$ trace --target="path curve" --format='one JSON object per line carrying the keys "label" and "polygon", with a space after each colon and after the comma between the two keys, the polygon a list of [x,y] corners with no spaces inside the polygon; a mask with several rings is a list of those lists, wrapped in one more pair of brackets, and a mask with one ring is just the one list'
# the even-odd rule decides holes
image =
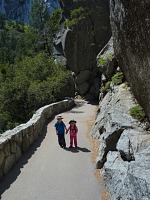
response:
{"label": "path curve", "polygon": [[[64,118],[64,122],[68,125],[68,121],[73,118],[73,119],[77,120],[77,124],[79,129],[78,138],[78,146],[81,147],[77,150],[74,149],[70,150],[68,148],[65,150],[59,147],[57,143],[57,138],[55,134],[54,125],[55,120],[48,124],[47,129],[40,140],[35,143],[31,148],[21,159],[8,175],[4,181],[0,184],[1,200],[100,200],[100,194],[101,186],[94,175],[94,167],[91,162],[91,145],[86,135],[88,131],[88,122],[94,121],[95,118],[96,106],[80,100],[77,101],[77,106],[68,112],[62,113]],[[66,136],[67,148],[69,145],[69,135]]]}

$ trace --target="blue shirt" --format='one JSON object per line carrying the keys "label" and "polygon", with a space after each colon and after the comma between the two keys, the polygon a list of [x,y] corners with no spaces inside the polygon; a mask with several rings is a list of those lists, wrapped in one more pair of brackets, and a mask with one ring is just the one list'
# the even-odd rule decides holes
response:
{"label": "blue shirt", "polygon": [[64,123],[64,122],[61,121],[60,123],[57,121],[54,126],[56,129],[58,134],[64,134],[66,126]]}

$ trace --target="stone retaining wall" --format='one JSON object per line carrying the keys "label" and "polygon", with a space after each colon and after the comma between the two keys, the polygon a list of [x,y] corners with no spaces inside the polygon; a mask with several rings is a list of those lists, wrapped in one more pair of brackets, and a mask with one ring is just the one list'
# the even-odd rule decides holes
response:
{"label": "stone retaining wall", "polygon": [[66,111],[73,107],[74,103],[74,99],[67,99],[69,100],[65,100],[45,106],[39,109],[33,116],[26,124],[22,124],[18,126],[12,130],[7,131],[1,135],[0,136],[0,180],[2,180],[4,176],[8,173],[14,164],[19,160],[22,155],[33,143],[42,133],[43,126],[46,122],[48,119],[52,118],[59,113]]}

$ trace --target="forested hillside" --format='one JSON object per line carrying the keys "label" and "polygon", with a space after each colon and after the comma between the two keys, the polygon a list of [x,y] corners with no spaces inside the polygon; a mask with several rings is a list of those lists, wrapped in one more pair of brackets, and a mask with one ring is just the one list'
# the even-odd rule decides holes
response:
{"label": "forested hillside", "polygon": [[15,21],[9,22],[1,15],[0,20],[0,133],[2,133],[6,130],[14,127],[19,124],[27,121],[37,109],[42,106],[62,99],[66,93],[64,93],[64,89],[72,77],[69,72],[64,69],[60,64],[56,64],[51,56],[52,52],[53,35],[57,32],[60,18],[61,10],[57,8],[50,16],[47,6],[44,2],[34,1],[33,7],[31,13],[30,25],[28,26],[19,23]]}

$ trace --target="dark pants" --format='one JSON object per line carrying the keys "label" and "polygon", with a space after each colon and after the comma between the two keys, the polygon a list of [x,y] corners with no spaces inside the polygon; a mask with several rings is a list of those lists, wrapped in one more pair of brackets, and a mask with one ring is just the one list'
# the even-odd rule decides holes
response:
{"label": "dark pants", "polygon": [[66,147],[65,136],[64,135],[66,134],[58,134],[58,142],[61,147]]}

